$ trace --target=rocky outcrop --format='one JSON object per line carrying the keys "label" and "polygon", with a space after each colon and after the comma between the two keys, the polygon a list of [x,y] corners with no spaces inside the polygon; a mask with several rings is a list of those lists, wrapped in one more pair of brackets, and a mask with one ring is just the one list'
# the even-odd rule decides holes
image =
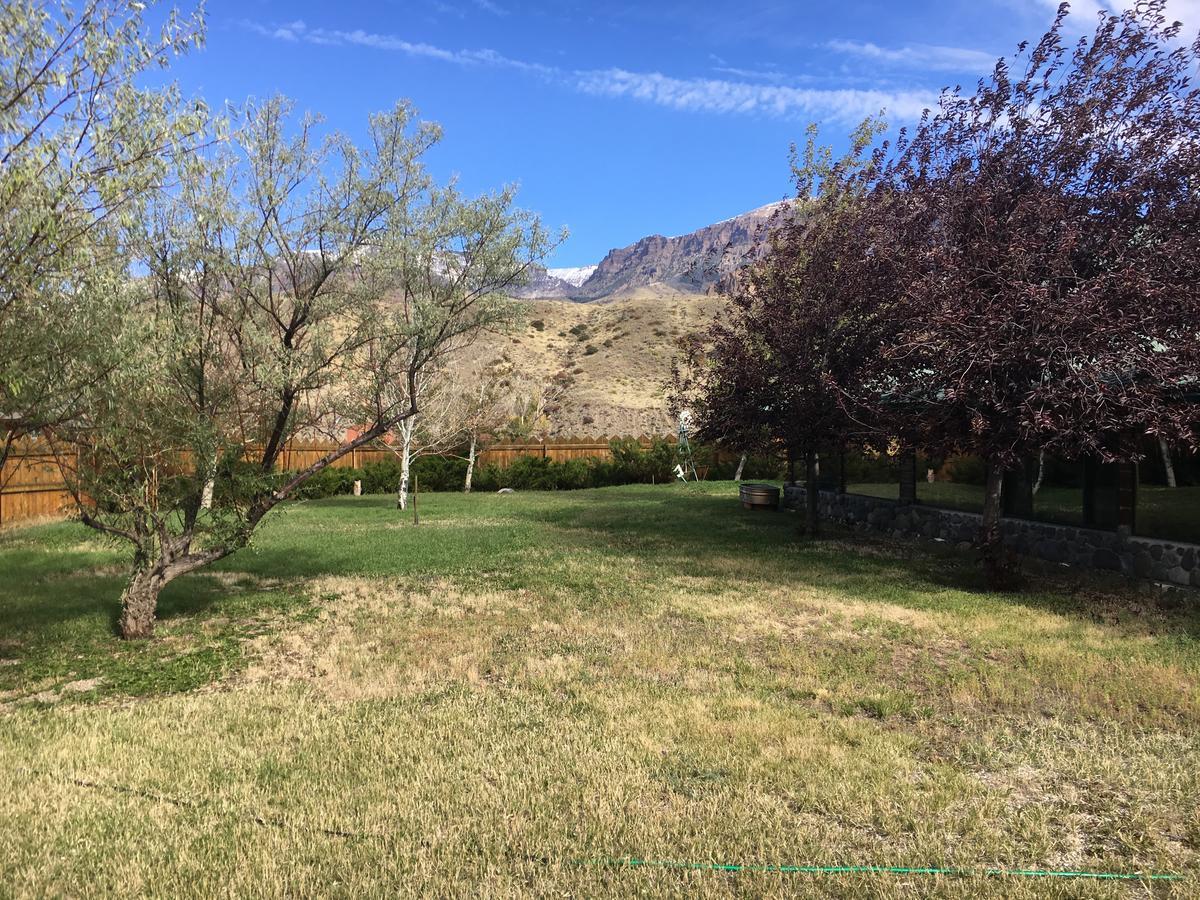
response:
{"label": "rocky outcrop", "polygon": [[569,298],[579,290],[578,286],[570,281],[557,277],[544,267],[539,265],[535,265],[530,267],[530,272],[526,283],[509,291],[512,296],[524,299],[558,299]]}
{"label": "rocky outcrop", "polygon": [[533,266],[527,283],[511,291],[513,296],[526,299],[568,299],[586,302],[630,295],[642,288],[659,285],[672,291],[693,294],[706,292],[728,281],[731,274],[753,258],[763,241],[773,216],[787,212],[790,203],[782,200],[684,235],[672,237],[652,235],[626,247],[611,250],[597,266],[568,269],[547,269],[541,266]]}
{"label": "rocky outcrop", "polygon": [[686,292],[701,292],[750,260],[754,254],[772,216],[786,210],[786,201],[769,205],[681,236],[669,237],[654,235],[642,239],[627,247],[611,250],[588,279],[568,296],[581,300],[597,300],[630,292],[638,288],[658,283]]}

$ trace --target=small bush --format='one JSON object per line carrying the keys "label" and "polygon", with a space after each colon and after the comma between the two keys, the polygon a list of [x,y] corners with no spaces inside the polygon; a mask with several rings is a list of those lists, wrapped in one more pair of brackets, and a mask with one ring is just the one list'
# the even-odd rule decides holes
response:
{"label": "small bush", "polygon": [[958,455],[948,459],[942,468],[942,472],[950,481],[960,484],[983,485],[986,481],[986,466],[983,460],[978,456]]}
{"label": "small bush", "polygon": [[[872,483],[891,483],[899,481],[899,461],[897,457],[882,453],[868,453],[858,454],[850,452],[846,458],[846,481],[851,484]],[[802,466],[798,462],[798,471]]]}
{"label": "small bush", "polygon": [[296,488],[291,497],[297,499],[318,499],[352,492],[354,481],[361,477],[361,472],[357,469],[330,466],[317,473]]}
{"label": "small bush", "polygon": [[462,490],[465,479],[467,460],[454,457],[426,456],[417,460],[413,466],[413,474],[418,478],[421,491],[445,492]]}
{"label": "small bush", "polygon": [[[506,469],[493,464],[477,466],[473,475],[473,490],[492,492],[506,487],[516,490],[568,490],[639,483],[663,483],[675,480],[674,467],[681,462],[676,445],[658,437],[645,449],[636,438],[617,439],[610,443],[611,459],[573,459],[560,462],[539,456],[520,456]],[[396,492],[400,479],[401,466],[398,458],[386,458],[359,468],[327,468],[298,488],[294,496],[298,499],[314,499],[352,493],[354,480],[361,480],[363,494],[387,494]],[[413,461],[410,474],[410,491],[419,484],[420,492],[461,491],[465,479],[466,461],[457,457],[425,456]],[[737,461],[717,465],[712,462],[713,453],[709,448],[695,447],[694,458],[698,468],[707,468],[709,480],[731,478]],[[750,457],[744,472],[744,478],[779,478],[783,464],[774,457]],[[595,420],[590,415],[582,417],[585,425]],[[247,467],[247,477],[256,477],[251,467]]]}
{"label": "small bush", "polygon": [[367,494],[390,493],[395,492],[399,485],[401,466],[399,459],[393,458],[386,458],[377,462],[369,463],[360,469],[360,475],[362,482],[362,491]]}

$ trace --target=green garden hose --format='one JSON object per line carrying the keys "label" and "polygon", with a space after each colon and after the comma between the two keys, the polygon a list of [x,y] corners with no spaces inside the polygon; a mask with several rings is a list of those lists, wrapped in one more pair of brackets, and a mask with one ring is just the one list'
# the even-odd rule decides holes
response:
{"label": "green garden hose", "polygon": [[979,876],[998,877],[1008,876],[1141,881],[1166,880],[1179,880],[1184,876],[1173,874],[1143,873],[1115,873],[1061,870],[986,868],[977,870],[961,868],[881,866],[871,865],[815,866],[809,865],[775,865],[708,863],[646,860],[625,858],[581,861],[586,865],[617,867],[646,867],[710,871],[832,875],[837,874],[940,875],[963,877]]}
{"label": "green garden hose", "polygon": [[[1182,880],[1185,876],[1177,874],[1149,873],[1119,873],[1061,870],[985,868],[981,869],[863,865],[847,865],[831,866],[710,863],[627,858],[571,859],[574,865],[619,868],[655,868],[740,873],[800,874],[819,875],[941,875],[956,877],[1032,877],[1129,881],[1167,881]],[[178,806],[194,808],[209,805],[206,800],[175,797],[124,785],[91,781],[37,769],[18,767],[17,771],[51,778],[86,788],[111,791]],[[366,833],[315,826],[304,826],[248,811],[240,817],[259,825],[284,830],[302,830],[331,837],[357,839],[379,839],[391,836],[385,833]],[[547,863],[552,860],[541,858],[536,861]]]}

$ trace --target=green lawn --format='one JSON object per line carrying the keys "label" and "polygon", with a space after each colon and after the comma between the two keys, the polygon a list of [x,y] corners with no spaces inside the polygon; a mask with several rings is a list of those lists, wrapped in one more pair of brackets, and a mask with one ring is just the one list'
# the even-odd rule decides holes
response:
{"label": "green lawn", "polygon": [[[1155,485],[1139,485],[1136,514],[1136,534],[1168,540],[1200,543],[1200,487],[1169,488]],[[1045,485],[1035,497],[1035,518],[1045,521],[1077,525],[1082,523],[1082,489]],[[917,484],[918,501],[932,505],[980,513],[983,503],[983,486],[942,482],[927,483],[922,481]],[[847,485],[849,492],[898,500],[899,485],[895,483],[863,483]]]}
{"label": "green lawn", "polygon": [[[523,895],[1009,897],[1196,896],[1200,863],[1200,617],[1195,603],[1165,606],[1123,582],[1070,574],[1009,597],[983,592],[970,558],[855,536],[799,542],[793,513],[743,512],[730,483],[497,496],[424,495],[418,529],[383,496],[295,504],[270,521],[253,548],[168,588],[158,639],[128,646],[112,639],[123,554],[70,523],[0,533],[0,896],[502,896]],[[1039,868],[1183,873],[1185,881],[1156,883],[876,874],[826,876],[597,865],[598,861],[631,858],[709,864]]]}

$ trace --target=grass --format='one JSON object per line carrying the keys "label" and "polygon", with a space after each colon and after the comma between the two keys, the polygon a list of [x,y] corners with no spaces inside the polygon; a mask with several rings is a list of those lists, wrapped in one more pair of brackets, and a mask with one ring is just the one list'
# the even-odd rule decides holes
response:
{"label": "grass", "polygon": [[[642,895],[1100,897],[1194,895],[1200,859],[1200,617],[1194,604],[1167,609],[1121,581],[1037,579],[1037,590],[1006,596],[984,593],[968,558],[859,538],[798,542],[792,514],[742,512],[730,483],[497,496],[427,495],[415,529],[381,496],[295,504],[269,523],[253,548],[168,589],[159,639],[144,646],[122,646],[111,637],[123,555],[69,524],[0,533],[0,893],[6,896],[409,895]],[[1189,880],[1155,884],[881,875],[815,876],[599,866],[578,863],[623,857],[713,863],[1049,868],[1176,872]]]}
{"label": "grass", "polygon": [[[1200,487],[1171,488],[1154,485],[1138,485],[1136,534],[1167,540],[1200,543]],[[1082,489],[1046,485],[1038,492],[1034,502],[1035,518],[1045,521],[1076,525],[1082,524]],[[917,497],[922,503],[979,513],[983,505],[983,487],[979,485],[917,481]],[[895,483],[864,483],[848,485],[849,492],[898,500],[899,485]]]}

